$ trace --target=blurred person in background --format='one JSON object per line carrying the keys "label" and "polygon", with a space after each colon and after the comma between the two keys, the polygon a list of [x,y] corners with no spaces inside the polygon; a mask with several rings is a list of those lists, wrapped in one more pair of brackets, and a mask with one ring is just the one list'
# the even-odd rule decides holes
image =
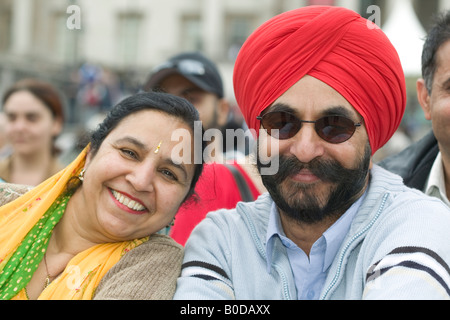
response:
{"label": "blurred person in background", "polygon": [[[223,152],[222,144],[213,139],[208,145],[208,150],[215,150],[211,154],[213,159],[205,159],[207,164],[197,185],[196,191],[199,201],[182,206],[177,214],[175,222],[170,231],[170,235],[179,243],[183,245],[189,236],[193,228],[205,217],[208,212],[223,208],[234,208],[238,201],[254,201],[265,189],[255,166],[251,165],[249,160],[237,162],[229,161],[225,164],[225,156]],[[197,52],[186,52],[174,56],[154,68],[143,87],[143,91],[163,91],[186,99],[192,103],[199,112],[204,130],[217,129],[223,132],[229,118],[230,108],[229,103],[225,98],[222,78],[216,65],[202,54]]]}
{"label": "blurred person in background", "polygon": [[58,159],[58,150],[55,145],[55,140],[62,131],[64,123],[63,100],[57,89],[49,83],[35,79],[24,79],[16,83],[5,92],[2,100],[3,110],[7,119],[5,127],[6,137],[12,148],[11,154],[6,158],[0,161],[0,178],[7,182],[32,186],[37,185],[63,168]]}
{"label": "blurred person in background", "polygon": [[[0,112],[0,159],[2,159],[7,156],[10,152],[10,148],[9,144],[6,139],[5,127],[6,125],[6,117],[3,112]],[[0,176],[0,183],[4,181]]]}
{"label": "blurred person in background", "polygon": [[383,160],[379,165],[402,176],[406,185],[420,190],[429,195],[437,197],[450,206],[450,94],[450,10],[438,16],[433,27],[429,30],[422,52],[422,78],[417,80],[417,97],[427,120],[431,121],[432,129],[426,136],[397,154]]}
{"label": "blurred person in background", "polygon": [[10,154],[10,146],[6,138],[6,133],[5,129],[7,120],[5,114],[2,112],[0,112],[0,159],[1,159]]}

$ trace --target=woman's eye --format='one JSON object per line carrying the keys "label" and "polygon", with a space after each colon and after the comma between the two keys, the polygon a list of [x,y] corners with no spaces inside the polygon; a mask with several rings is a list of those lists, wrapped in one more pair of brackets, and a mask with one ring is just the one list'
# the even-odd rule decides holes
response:
{"label": "woman's eye", "polygon": [[27,115],[27,117],[26,117],[28,121],[34,123],[32,122],[37,122],[39,120],[39,116],[35,114],[29,114],[31,115]]}
{"label": "woman's eye", "polygon": [[175,174],[173,174],[170,170],[164,169],[160,171],[162,172],[160,173],[162,173],[168,178],[175,181],[178,181],[178,179]]}
{"label": "woman's eye", "polygon": [[121,151],[125,156],[135,159],[137,159],[137,155],[134,151],[127,149],[121,149]]}

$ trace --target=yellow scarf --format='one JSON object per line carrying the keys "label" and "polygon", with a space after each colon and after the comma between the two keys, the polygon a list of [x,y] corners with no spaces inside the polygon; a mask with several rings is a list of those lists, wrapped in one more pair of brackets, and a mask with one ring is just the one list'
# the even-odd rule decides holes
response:
{"label": "yellow scarf", "polygon": [[[55,201],[65,190],[70,179],[77,176],[83,169],[88,148],[86,148],[71,164],[24,195],[0,208],[0,274],[9,272],[14,273],[15,269],[11,271],[5,270],[11,257],[27,235],[43,216]],[[49,285],[40,295],[38,299],[56,299],[60,300],[75,299],[92,299],[96,289],[103,277],[114,264],[116,264],[125,253],[144,242],[149,238],[139,239],[139,240],[116,243],[108,243],[97,245],[78,254],[69,262],[62,274]],[[13,299],[26,299],[26,289],[19,289]],[[4,299],[2,289],[0,285],[0,299]],[[9,284],[9,288],[16,285],[15,283]],[[24,279],[18,278],[17,283]]]}

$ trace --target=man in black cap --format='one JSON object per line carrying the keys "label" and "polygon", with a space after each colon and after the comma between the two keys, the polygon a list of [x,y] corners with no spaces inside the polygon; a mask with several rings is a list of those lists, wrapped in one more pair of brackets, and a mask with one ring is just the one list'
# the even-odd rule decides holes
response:
{"label": "man in black cap", "polygon": [[143,91],[158,90],[179,96],[189,100],[196,107],[199,112],[202,123],[205,130],[212,129],[217,129],[222,130],[227,123],[229,112],[230,111],[229,104],[224,97],[223,83],[219,72],[214,63],[201,54],[196,52],[190,52],[177,55],[162,63],[154,69],[143,87]]}

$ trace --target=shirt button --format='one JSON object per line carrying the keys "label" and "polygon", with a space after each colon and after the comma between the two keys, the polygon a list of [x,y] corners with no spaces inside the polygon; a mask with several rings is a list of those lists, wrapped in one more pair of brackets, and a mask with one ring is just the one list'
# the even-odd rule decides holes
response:
{"label": "shirt button", "polygon": [[312,290],[310,290],[309,292],[308,290],[307,297],[307,298],[311,300],[312,299],[314,298],[315,294],[316,293]]}

